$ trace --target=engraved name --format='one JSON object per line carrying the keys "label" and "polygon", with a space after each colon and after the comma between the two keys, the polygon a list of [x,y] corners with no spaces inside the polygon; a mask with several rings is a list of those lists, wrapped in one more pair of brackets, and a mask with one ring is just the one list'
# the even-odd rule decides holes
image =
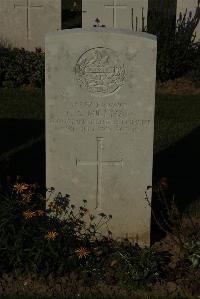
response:
{"label": "engraved name", "polygon": [[84,101],[80,102],[69,102],[65,107],[62,112],[62,116],[51,117],[48,123],[56,129],[64,129],[70,133],[86,133],[111,132],[131,133],[132,134],[138,132],[143,129],[149,127],[151,121],[148,119],[135,119],[132,115],[130,111],[129,107],[127,103],[117,102],[112,102],[108,103],[104,102],[95,102]]}

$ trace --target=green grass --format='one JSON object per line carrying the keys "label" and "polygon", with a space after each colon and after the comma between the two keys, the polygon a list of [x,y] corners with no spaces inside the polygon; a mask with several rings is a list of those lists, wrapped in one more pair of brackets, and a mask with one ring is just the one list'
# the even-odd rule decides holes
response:
{"label": "green grass", "polygon": [[200,126],[200,95],[162,95],[156,94],[155,119],[155,123],[154,146],[154,154],[170,146],[176,142],[189,134]]}
{"label": "green grass", "polygon": [[44,90],[40,89],[29,90],[17,89],[4,89],[0,88],[0,119],[20,119],[39,120],[43,120],[45,116]]}

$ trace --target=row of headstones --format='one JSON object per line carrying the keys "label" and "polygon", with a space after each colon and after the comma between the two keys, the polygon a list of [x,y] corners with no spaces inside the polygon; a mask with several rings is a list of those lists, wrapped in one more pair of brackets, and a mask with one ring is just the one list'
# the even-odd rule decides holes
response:
{"label": "row of headstones", "polygon": [[[42,47],[44,50],[44,37],[47,32],[53,32],[62,29],[62,15],[61,11],[62,4],[62,0],[0,0],[0,38],[9,41],[11,44],[28,49],[33,49],[36,47]],[[82,28],[97,26],[111,28],[130,29],[134,31],[142,31],[142,23],[145,27],[147,24],[148,0],[82,0]],[[194,14],[197,6],[198,0],[177,0],[177,19],[181,13],[184,13],[186,8]],[[200,24],[197,25],[196,32],[196,40],[200,39]]]}

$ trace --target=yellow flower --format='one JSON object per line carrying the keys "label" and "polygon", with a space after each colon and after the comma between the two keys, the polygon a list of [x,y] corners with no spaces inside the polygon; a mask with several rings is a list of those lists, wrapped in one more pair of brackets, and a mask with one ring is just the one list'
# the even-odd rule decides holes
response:
{"label": "yellow flower", "polygon": [[28,189],[29,187],[29,185],[24,183],[18,183],[14,185],[14,188],[17,192],[22,193]]}
{"label": "yellow flower", "polygon": [[31,193],[27,194],[22,194],[22,202],[26,202],[26,203],[31,201],[33,194],[34,193]]}
{"label": "yellow flower", "polygon": [[44,238],[48,240],[54,240],[58,234],[57,232],[51,231],[52,232],[48,232],[48,234],[46,234]]}
{"label": "yellow flower", "polygon": [[35,212],[29,211],[30,210],[23,212],[23,216],[27,219],[30,219],[35,216]]}
{"label": "yellow flower", "polygon": [[79,258],[86,257],[90,251],[85,248],[81,247],[80,249],[75,250],[75,251],[79,257]]}
{"label": "yellow flower", "polygon": [[38,210],[36,211],[38,215],[38,216],[42,216],[46,213],[42,210]]}

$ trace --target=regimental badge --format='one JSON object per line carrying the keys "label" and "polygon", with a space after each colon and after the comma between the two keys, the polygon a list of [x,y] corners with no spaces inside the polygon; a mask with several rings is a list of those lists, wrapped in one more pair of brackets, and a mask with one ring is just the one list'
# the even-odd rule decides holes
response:
{"label": "regimental badge", "polygon": [[77,62],[75,69],[76,78],[79,84],[82,88],[86,89],[91,93],[95,95],[101,95],[99,96],[109,95],[119,90],[123,84],[125,80],[126,74],[124,65],[120,61],[115,51],[108,48],[100,47],[90,49],[81,55]]}

